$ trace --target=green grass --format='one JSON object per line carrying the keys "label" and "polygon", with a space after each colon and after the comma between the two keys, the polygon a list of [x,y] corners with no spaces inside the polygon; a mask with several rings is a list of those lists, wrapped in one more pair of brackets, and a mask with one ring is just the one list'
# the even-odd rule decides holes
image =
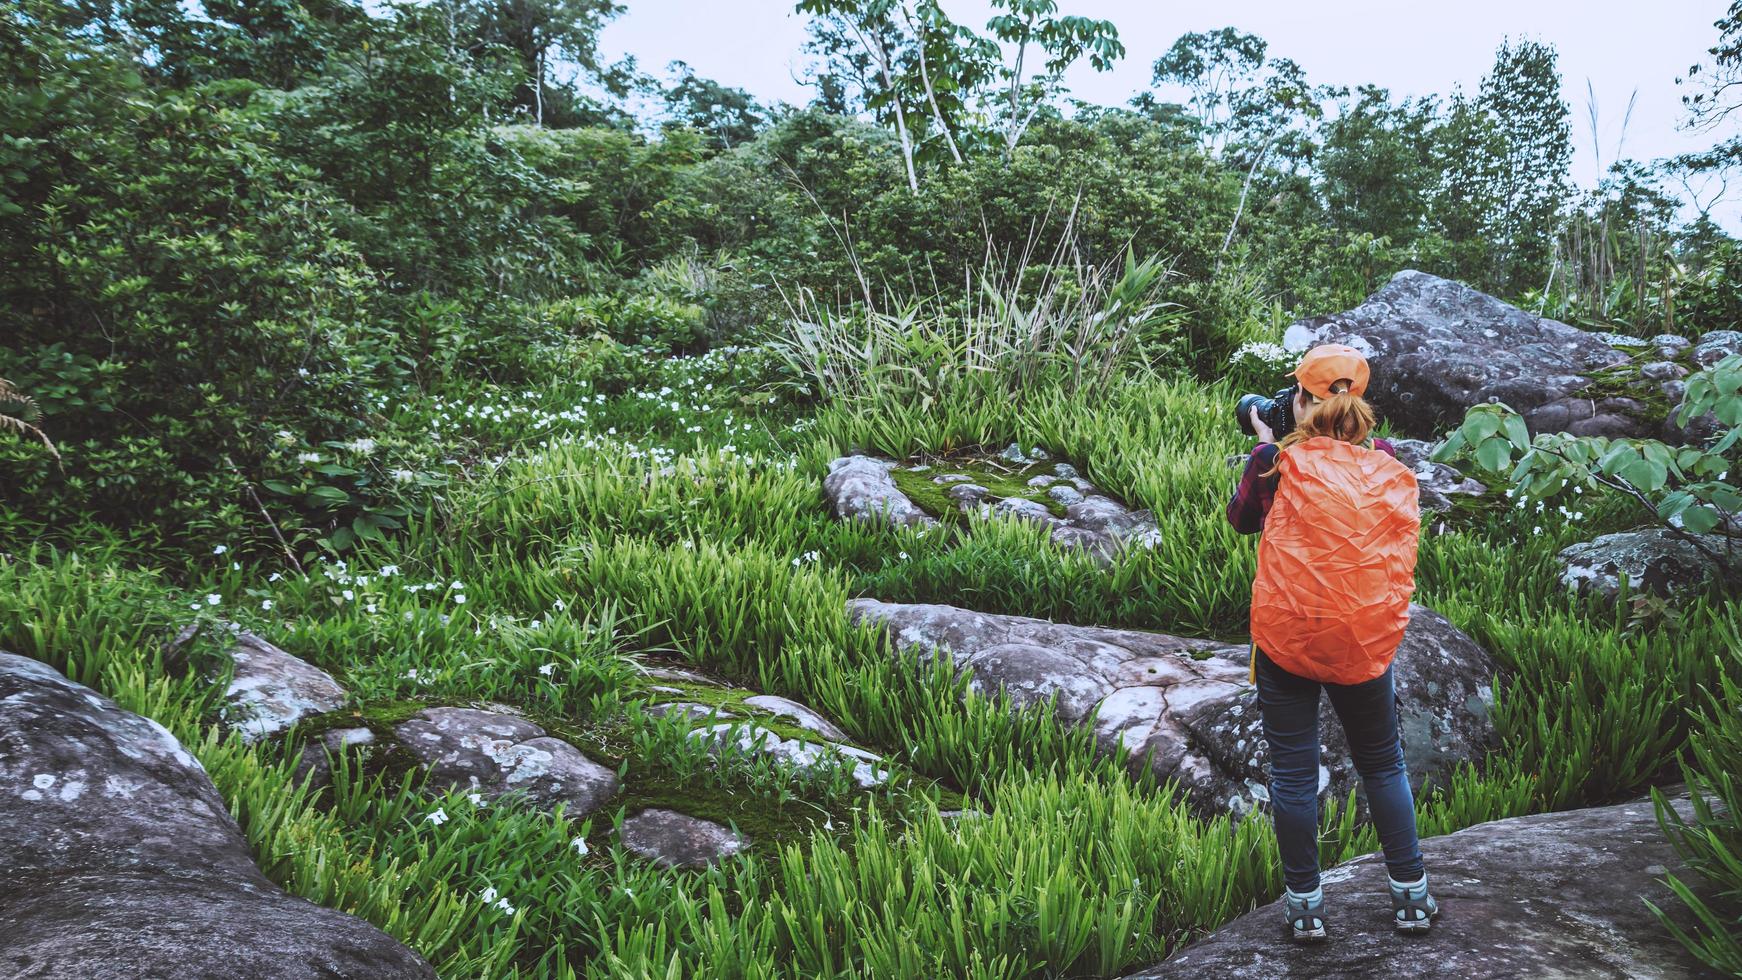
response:
{"label": "green grass", "polygon": [[[296,894],[358,914],[411,944],[451,977],[1109,976],[1158,958],[1280,889],[1274,845],[1262,821],[1210,821],[1097,751],[1086,733],[1061,728],[1046,705],[1019,711],[974,691],[945,663],[890,650],[875,629],[848,620],[845,602],[858,595],[1225,639],[1243,636],[1255,545],[1221,517],[1243,442],[1227,416],[1232,389],[1130,372],[1092,393],[1037,381],[1020,400],[988,399],[969,382],[938,393],[926,409],[891,399],[758,409],[756,432],[712,408],[755,393],[755,380],[700,360],[665,366],[687,399],[676,411],[641,392],[611,398],[547,442],[514,435],[517,414],[470,421],[508,454],[452,488],[404,534],[298,576],[201,555],[155,570],[98,541],[77,555],[40,549],[0,558],[0,646],[46,661],[168,726],[201,756],[271,877]],[[1626,524],[1625,502],[1591,502],[1580,521],[1491,501],[1422,538],[1417,595],[1491,650],[1499,662],[1496,753],[1421,801],[1422,830],[1438,834],[1497,817],[1622,799],[1682,777],[1677,760],[1723,706],[1734,712],[1736,661],[1712,657],[1742,636],[1742,605],[1715,591],[1658,620],[1565,593],[1552,558],[1565,545]],[[1097,486],[1155,514],[1163,541],[1104,568],[1021,521],[978,521],[972,534],[884,529],[833,519],[819,490],[828,460],[854,446],[900,458],[1018,442],[1072,461]],[[293,785],[296,742],[330,725],[363,723],[382,732],[423,705],[506,703],[625,775],[624,794],[581,821],[425,792],[416,769],[390,751],[344,755],[326,792]],[[355,705],[280,742],[248,747],[215,729],[218,653],[206,638],[174,657],[159,651],[182,622],[234,618],[341,679]],[[896,767],[889,786],[864,792],[837,773],[806,779],[750,758],[711,759],[677,722],[644,715],[652,700],[695,700],[749,717],[741,698],[759,691],[808,703]],[[742,827],[756,843],[747,857],[701,872],[659,870],[612,845],[614,822],[641,806],[670,806]],[[1347,811],[1326,814],[1325,860],[1373,849],[1373,834]],[[651,692],[642,666],[688,664],[734,686],[657,682],[682,694]],[[991,473],[989,488],[1031,492],[1017,475]],[[481,899],[488,888],[514,907],[512,914]],[[758,715],[783,737],[799,729]]]}

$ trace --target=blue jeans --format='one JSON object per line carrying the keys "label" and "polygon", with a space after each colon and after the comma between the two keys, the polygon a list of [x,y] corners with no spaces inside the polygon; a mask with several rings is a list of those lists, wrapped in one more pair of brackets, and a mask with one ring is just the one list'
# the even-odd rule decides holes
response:
{"label": "blue jeans", "polygon": [[1424,873],[1410,788],[1399,737],[1392,669],[1369,681],[1354,685],[1322,683],[1289,673],[1260,651],[1255,651],[1257,691],[1271,766],[1270,801],[1287,888],[1301,894],[1319,888],[1318,850],[1320,742],[1318,721],[1320,689],[1324,689],[1344,730],[1354,765],[1359,774],[1391,877],[1402,882],[1418,881]]}

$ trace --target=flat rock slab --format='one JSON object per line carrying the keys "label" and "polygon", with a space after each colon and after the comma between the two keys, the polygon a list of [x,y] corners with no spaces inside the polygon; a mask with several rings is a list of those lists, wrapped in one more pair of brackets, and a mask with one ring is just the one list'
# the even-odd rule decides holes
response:
{"label": "flat rock slab", "polygon": [[251,742],[281,734],[301,720],[336,710],[344,705],[347,693],[330,675],[249,632],[236,630],[228,654],[234,662],[233,677],[225,693],[224,716],[227,724]]}
{"label": "flat rock slab", "polygon": [[750,845],[749,839],[728,827],[672,810],[650,808],[625,818],[621,826],[620,839],[627,849],[662,866],[670,868],[702,868],[741,852]]}
{"label": "flat rock slab", "polygon": [[744,698],[743,704],[766,711],[799,727],[832,741],[847,741],[848,735],[836,725],[812,709],[800,703],[780,696],[763,694]]}
{"label": "flat rock slab", "polygon": [[688,733],[690,737],[707,743],[710,751],[717,755],[731,748],[740,754],[767,757],[805,773],[830,767],[847,767],[857,786],[868,789],[882,784],[888,780],[891,768],[880,755],[852,745],[820,739],[786,739],[770,729],[747,722],[725,722],[694,729]]}
{"label": "flat rock slab", "polygon": [[[1003,691],[1017,709],[1054,699],[1058,718],[1068,724],[1092,724],[1102,750],[1114,751],[1121,743],[1133,768],[1148,767],[1161,779],[1177,779],[1200,808],[1244,813],[1267,801],[1267,759],[1254,690],[1247,683],[1248,647],[1145,631],[1076,626],[1028,617],[989,614],[941,604],[898,604],[858,598],[849,602],[849,616],[881,624],[897,646],[918,648],[928,658],[935,647],[957,667],[972,670],[971,687],[985,695]],[[1489,711],[1494,664],[1485,651],[1435,612],[1412,605],[1410,623],[1394,663],[1400,723],[1412,784],[1447,777],[1460,763],[1480,759],[1494,736]],[[1324,752],[1319,789],[1340,799],[1358,784],[1341,730],[1326,700],[1319,720]]]}
{"label": "flat rock slab", "polygon": [[[1080,477],[1069,463],[1057,463],[1052,474],[1040,474],[1026,481],[1028,486],[1043,491],[1066,511],[1063,517],[1057,516],[1043,503],[1020,496],[998,497],[963,474],[944,473],[932,478],[935,483],[948,486],[948,495],[960,511],[982,518],[1005,517],[1028,521],[1047,528],[1050,540],[1061,547],[1082,551],[1106,565],[1121,548],[1129,546],[1152,547],[1161,539],[1152,512],[1131,509]],[[907,466],[888,459],[857,455],[832,460],[823,491],[838,517],[888,524],[934,526],[939,522],[900,490],[890,473],[898,469],[922,472],[931,469],[923,464]],[[1022,466],[1044,462],[1044,453],[1031,458],[1008,449],[998,457]]]}
{"label": "flat rock slab", "polygon": [[1594,402],[1575,393],[1591,381],[1591,372],[1627,361],[1628,356],[1591,334],[1564,323],[1532,314],[1457,282],[1413,270],[1403,270],[1355,309],[1299,321],[1286,329],[1283,344],[1289,351],[1302,352],[1320,343],[1344,343],[1365,353],[1373,370],[1368,397],[1396,428],[1429,438],[1460,423],[1467,408],[1491,400],[1503,401],[1524,414],[1533,431],[1568,431],[1578,435],[1636,436],[1655,435],[1663,420],[1642,418],[1636,404]]}
{"label": "flat rock slab", "polygon": [[569,818],[577,818],[598,809],[614,795],[621,784],[615,772],[592,761],[569,743],[547,735],[544,729],[528,720],[470,708],[443,707],[426,709],[396,727],[397,740],[414,757],[428,768],[431,786],[473,790],[492,800],[513,792],[523,794],[534,807],[548,811],[561,804]]}
{"label": "flat rock slab", "polygon": [[1227,978],[1231,980],[1299,980],[1356,977],[1409,977],[1496,980],[1522,978],[1612,978],[1616,980],[1663,980],[1716,977],[1681,947],[1644,904],[1649,899],[1686,929],[1692,918],[1659,880],[1668,870],[1709,900],[1712,892],[1682,865],[1660,830],[1649,800],[1626,804],[1495,821],[1421,842],[1433,892],[1443,911],[1427,936],[1401,936],[1392,929],[1384,863],[1377,854],[1359,858],[1323,874],[1330,939],[1319,946],[1295,947],[1285,939],[1280,901],[1250,912],[1132,980]]}
{"label": "flat rock slab", "polygon": [[433,969],[409,949],[366,922],[286,894],[261,874],[237,825],[203,769],[168,731],[34,660],[0,652],[0,855],[0,976],[104,980],[145,977],[204,978],[435,978]]}

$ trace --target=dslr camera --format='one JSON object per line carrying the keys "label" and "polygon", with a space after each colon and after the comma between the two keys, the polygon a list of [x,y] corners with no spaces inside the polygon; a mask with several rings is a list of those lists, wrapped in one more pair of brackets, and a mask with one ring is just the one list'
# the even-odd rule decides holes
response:
{"label": "dslr camera", "polygon": [[1250,417],[1255,406],[1259,417],[1272,431],[1278,440],[1295,429],[1294,404],[1299,388],[1298,383],[1276,393],[1272,398],[1254,393],[1244,394],[1237,402],[1235,415],[1241,429],[1248,437],[1257,435]]}

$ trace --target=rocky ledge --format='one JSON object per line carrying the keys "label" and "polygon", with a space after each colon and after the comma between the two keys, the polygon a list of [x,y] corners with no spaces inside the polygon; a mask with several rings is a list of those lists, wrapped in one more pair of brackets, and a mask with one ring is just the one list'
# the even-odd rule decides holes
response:
{"label": "rocky ledge", "polygon": [[[1201,810],[1245,813],[1267,800],[1267,761],[1254,691],[1247,683],[1247,647],[1151,632],[1061,624],[1037,618],[991,614],[939,604],[900,604],[860,598],[849,603],[849,616],[883,626],[895,645],[917,648],[927,658],[935,651],[972,672],[972,687],[988,695],[1002,690],[1018,708],[1055,698],[1060,722],[1091,725],[1103,750],[1116,751],[1121,744],[1133,768],[1149,767],[1161,779],[1177,779]],[[1398,707],[1411,783],[1446,779],[1459,764],[1480,760],[1494,737],[1489,708],[1495,667],[1487,652],[1432,609],[1412,605],[1411,620],[1394,662]],[[1358,784],[1341,731],[1327,702],[1319,723],[1324,751],[1320,791],[1340,799]]]}
{"label": "rocky ledge", "polygon": [[1362,857],[1323,873],[1330,940],[1317,946],[1295,947],[1286,940],[1280,903],[1267,904],[1231,922],[1152,969],[1131,976],[1130,980],[1225,978],[1229,980],[1322,980],[1362,976],[1513,980],[1517,978],[1611,978],[1615,980],[1685,980],[1720,976],[1706,969],[1679,944],[1644,903],[1650,901],[1687,929],[1692,916],[1660,880],[1671,872],[1709,900],[1712,890],[1684,867],[1662,833],[1649,800],[1626,804],[1499,820],[1421,842],[1433,890],[1443,912],[1428,936],[1399,936],[1391,926],[1385,864],[1377,854]]}
{"label": "rocky ledge", "polygon": [[434,970],[409,949],[364,921],[288,895],[259,872],[243,835],[202,767],[168,731],[34,660],[0,652],[0,855],[0,976],[99,979],[145,977],[212,978],[435,978]]}

